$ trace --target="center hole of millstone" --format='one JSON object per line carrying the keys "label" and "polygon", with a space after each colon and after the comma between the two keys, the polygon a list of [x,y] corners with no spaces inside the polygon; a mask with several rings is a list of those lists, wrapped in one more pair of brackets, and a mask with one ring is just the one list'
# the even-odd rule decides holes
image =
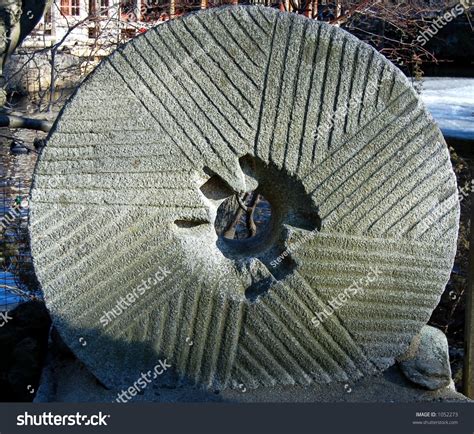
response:
{"label": "center hole of millstone", "polygon": [[243,281],[249,285],[244,294],[249,301],[254,301],[278,281],[283,279],[295,270],[296,264],[288,248],[290,237],[303,236],[310,231],[319,231],[321,224],[317,208],[314,204],[311,195],[307,193],[299,179],[287,173],[285,169],[251,155],[247,155],[238,160],[245,178],[245,185],[250,186],[255,190],[239,193],[234,191],[215,173],[201,188],[202,193],[210,199],[220,202],[214,223],[215,230],[218,236],[217,247],[225,257],[233,260],[237,269],[241,271]]}
{"label": "center hole of millstone", "polygon": [[242,241],[249,240],[253,242],[252,238],[256,237],[260,238],[265,237],[270,229],[272,216],[272,210],[271,205],[267,199],[257,191],[240,194],[236,194],[224,200],[217,210],[217,216],[215,222],[215,228],[218,235],[226,240],[235,240]]}
{"label": "center hole of millstone", "polygon": [[[265,253],[265,260],[280,249],[284,251],[290,232],[295,232],[319,230],[321,226],[321,220],[316,206],[313,202],[311,195],[306,192],[301,182],[296,176],[288,174],[284,168],[276,167],[272,162],[264,162],[260,158],[250,155],[245,155],[238,160],[248,186],[252,186],[255,190],[242,193],[222,190],[222,200],[216,214],[215,229],[218,236],[218,246],[225,256],[238,258],[242,256],[262,259],[260,254]],[[201,191],[208,196],[210,191],[215,193],[218,180],[214,179]]]}

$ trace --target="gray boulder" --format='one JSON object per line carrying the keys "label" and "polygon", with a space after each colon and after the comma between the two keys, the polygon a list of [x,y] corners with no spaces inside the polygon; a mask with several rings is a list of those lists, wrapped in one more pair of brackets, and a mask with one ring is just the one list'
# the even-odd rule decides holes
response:
{"label": "gray boulder", "polygon": [[436,390],[448,386],[451,382],[451,370],[449,360],[449,351],[447,339],[444,333],[438,329],[430,326],[425,326],[417,336],[413,340],[406,354],[399,358],[399,365],[402,371],[409,380],[429,390]]}

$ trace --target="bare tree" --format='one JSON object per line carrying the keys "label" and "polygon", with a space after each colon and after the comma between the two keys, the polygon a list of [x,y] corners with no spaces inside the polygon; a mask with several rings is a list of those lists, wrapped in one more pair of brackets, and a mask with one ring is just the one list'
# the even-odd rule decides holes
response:
{"label": "bare tree", "polygon": [[[0,6],[0,108],[6,103],[6,94],[3,88],[4,83],[3,70],[7,58],[34,28],[42,17],[47,7],[49,7],[51,0],[4,0]],[[8,115],[3,115],[0,119],[0,126],[5,126],[18,125],[18,127],[35,128],[39,126],[36,122],[26,120],[22,122],[17,119],[8,118]],[[40,127],[45,129],[45,123]]]}
{"label": "bare tree", "polygon": [[[45,74],[38,73],[38,107],[50,112],[55,104],[61,104],[64,99],[58,92],[62,87],[78,86],[100,59],[108,55],[119,45],[163,21],[180,16],[190,11],[228,4],[237,4],[238,0],[218,0],[211,3],[206,0],[141,0],[141,7],[131,0],[112,0],[109,7],[103,7],[95,0],[89,2],[90,8],[87,13],[79,16],[68,16],[59,0],[42,0],[43,9],[60,16],[63,23],[62,33],[52,44],[46,45],[46,36],[44,45],[36,48],[21,48],[22,56],[9,80],[13,80],[26,72],[30,73],[36,69],[35,62],[41,64],[47,58],[49,81],[44,85]],[[436,8],[424,0],[409,0],[402,2],[387,0],[336,0],[323,2],[319,0],[281,0],[271,4],[287,11],[301,14],[342,27],[370,44],[391,60],[416,76],[422,76],[421,66],[424,61],[436,61],[435,57],[417,40],[417,36],[430,25],[430,19],[450,4],[442,1]],[[2,58],[3,65],[7,53],[11,53],[26,34],[26,29],[18,38],[10,40]],[[6,0],[10,6],[11,14],[18,20],[18,10],[28,13],[19,6],[20,0]],[[77,47],[77,35],[86,32],[86,45],[80,54],[74,54]],[[76,60],[69,63],[61,61],[66,56],[77,56]],[[254,3],[269,4],[267,0],[250,0]],[[35,12],[35,19],[28,22],[29,28],[39,19]],[[4,118],[1,125],[14,125]],[[22,126],[29,127],[34,124],[26,122]],[[33,0],[22,0],[25,2],[39,3]]]}

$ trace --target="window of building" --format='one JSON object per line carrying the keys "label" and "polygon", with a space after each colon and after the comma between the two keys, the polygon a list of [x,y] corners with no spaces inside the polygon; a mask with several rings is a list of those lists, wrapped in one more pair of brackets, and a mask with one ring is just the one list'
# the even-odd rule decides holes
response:
{"label": "window of building", "polygon": [[80,0],[61,0],[60,7],[61,13],[66,16],[79,16],[80,14]]}
{"label": "window of building", "polygon": [[109,4],[109,0],[100,0],[100,15],[104,16],[108,16]]}

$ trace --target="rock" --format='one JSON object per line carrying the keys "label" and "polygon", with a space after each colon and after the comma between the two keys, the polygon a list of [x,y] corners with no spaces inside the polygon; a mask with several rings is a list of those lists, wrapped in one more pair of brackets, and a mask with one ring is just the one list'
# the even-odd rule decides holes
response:
{"label": "rock", "polygon": [[419,335],[415,336],[406,354],[399,358],[399,366],[406,377],[411,381],[429,390],[436,390],[447,386],[451,384],[451,371],[449,357],[449,349],[447,339],[444,333],[438,329],[430,326],[424,326]]}
{"label": "rock", "polygon": [[15,155],[22,154],[27,154],[29,151],[25,146],[17,142],[13,141],[10,146],[10,152]]}
{"label": "rock", "polygon": [[[31,203],[30,232],[35,268],[56,326],[65,343],[106,387],[123,388],[164,357],[184,379],[217,391],[245,384],[246,389],[284,385],[355,381],[391,366],[430,317],[448,280],[456,249],[459,209],[455,178],[444,139],[405,76],[372,48],[336,27],[269,8],[245,6],[207,10],[155,27],[118,50],[91,74],[62,110],[37,165]],[[216,213],[224,198],[256,188],[271,205],[273,219],[262,234],[243,240],[225,240],[215,232]]]}
{"label": "rock", "polygon": [[38,151],[40,151],[46,144],[46,140],[44,139],[35,138],[33,142],[34,148]]}

